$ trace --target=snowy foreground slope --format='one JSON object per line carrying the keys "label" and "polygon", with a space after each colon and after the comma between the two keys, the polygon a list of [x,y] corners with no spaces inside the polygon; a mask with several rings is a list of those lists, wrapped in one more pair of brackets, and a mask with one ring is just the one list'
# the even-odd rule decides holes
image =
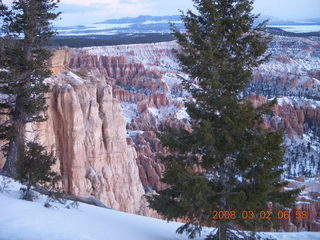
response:
{"label": "snowy foreground slope", "polygon": [[[168,223],[162,220],[150,218],[92,206],[80,203],[78,208],[65,208],[71,203],[68,202],[64,205],[57,203],[53,203],[53,208],[45,208],[43,205],[46,200],[46,196],[41,196],[34,202],[30,202],[19,199],[19,191],[20,185],[12,181],[5,192],[0,193],[0,240],[170,240],[187,239],[187,236],[176,234],[175,230],[182,224],[173,222]],[[280,240],[313,240],[320,239],[320,233],[301,232],[299,233],[272,233],[268,235]],[[206,229],[202,237],[196,239],[204,239],[211,229]],[[4,178],[0,176],[0,188]],[[265,233],[261,236],[268,236]]]}

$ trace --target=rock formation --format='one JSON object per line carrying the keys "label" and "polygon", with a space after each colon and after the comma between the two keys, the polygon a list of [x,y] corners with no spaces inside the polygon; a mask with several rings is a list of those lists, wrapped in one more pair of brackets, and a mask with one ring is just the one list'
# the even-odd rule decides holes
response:
{"label": "rock formation", "polygon": [[[121,103],[127,123],[127,133],[138,154],[137,164],[138,163],[140,177],[146,191],[159,190],[165,187],[160,181],[161,174],[163,167],[156,157],[158,151],[164,151],[154,133],[156,131],[162,130],[164,126],[188,128],[188,117],[184,108],[183,100],[189,97],[187,93],[182,90],[180,77],[187,78],[184,74],[180,72],[175,57],[175,52],[178,48],[173,41],[169,43],[137,45],[110,47],[95,47],[76,50],[71,57],[69,67],[75,71],[81,68],[89,69],[91,74],[105,78],[107,82],[113,86],[114,95]],[[320,173],[319,160],[320,142],[316,134],[318,130],[320,105],[315,98],[319,84],[317,71],[320,61],[319,42],[315,39],[276,37],[270,46],[269,51],[273,54],[273,58],[255,71],[252,82],[248,88],[247,93],[256,106],[266,103],[268,99],[276,97],[279,103],[273,108],[274,114],[273,119],[266,119],[266,128],[275,129],[286,128],[286,137],[285,142],[287,146],[285,167],[287,176],[292,177],[301,175],[312,176]],[[286,226],[294,225],[298,229],[302,229],[298,222],[292,222]]]}
{"label": "rock formation", "polygon": [[90,196],[100,199],[108,206],[123,211],[140,214],[147,214],[148,210],[143,200],[144,190],[140,180],[136,159],[137,154],[133,146],[127,143],[126,127],[119,101],[113,97],[112,87],[106,83],[105,79],[95,78],[93,82],[89,78],[85,79],[66,69],[65,61],[68,57],[68,51],[59,50],[53,59],[54,69],[60,71],[57,75],[47,80],[52,87],[52,92],[49,96],[48,104],[49,108],[47,112],[48,122],[28,125],[28,139],[34,138],[47,146],[49,150],[55,152],[58,160],[57,169],[63,177],[63,189],[69,193],[81,196]]}
{"label": "rock formation", "polygon": [[[58,50],[51,61],[52,69],[55,76],[47,80],[53,90],[49,97],[48,122],[28,126],[28,138],[36,138],[54,152],[59,160],[56,167],[63,177],[63,188],[67,192],[79,195],[96,197],[103,201],[107,206],[127,212],[149,215],[154,215],[146,206],[143,196],[146,193],[166,188],[160,180],[164,167],[156,157],[157,153],[166,151],[161,145],[155,133],[167,126],[190,130],[188,118],[183,101],[191,96],[182,89],[181,79],[188,77],[180,71],[175,55],[179,48],[175,42],[145,44]],[[285,146],[287,146],[285,167],[286,171],[285,177],[314,176],[320,173],[320,141],[319,137],[320,127],[320,84],[319,80],[320,50],[318,38],[303,38],[275,37],[268,51],[274,55],[271,60],[255,70],[253,78],[246,93],[256,107],[274,98],[278,98],[278,104],[273,107],[274,116],[265,120],[266,128],[273,129],[286,128]],[[309,219],[303,222],[292,219],[280,223],[282,230],[318,230],[319,202],[311,190],[306,194],[310,199],[308,206],[300,201],[292,211],[306,208],[311,214]],[[301,187],[298,183],[294,187]]]}
{"label": "rock formation", "polygon": [[320,204],[319,200],[320,194],[320,179],[319,177],[307,180],[303,176],[295,179],[289,180],[288,189],[293,189],[297,188],[304,189],[299,197],[295,207],[291,209],[290,214],[290,219],[280,220],[280,229],[287,231],[320,231]]}

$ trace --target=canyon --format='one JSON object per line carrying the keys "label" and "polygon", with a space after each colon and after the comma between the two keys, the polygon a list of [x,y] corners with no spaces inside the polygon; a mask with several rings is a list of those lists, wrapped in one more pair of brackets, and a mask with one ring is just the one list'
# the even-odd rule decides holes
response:
{"label": "canyon", "polygon": [[[189,117],[184,106],[184,100],[190,99],[190,95],[182,87],[182,79],[189,78],[180,69],[176,57],[179,47],[175,42],[149,44],[125,45],[107,47],[94,47],[75,49],[63,48],[56,50],[50,64],[54,75],[45,81],[52,87],[52,91],[48,96],[47,122],[31,124],[27,127],[28,139],[35,139],[45,145],[49,150],[54,152],[58,160],[55,169],[63,176],[62,187],[65,192],[81,196],[90,196],[100,200],[109,207],[126,212],[150,216],[158,215],[148,208],[143,195],[166,188],[160,180],[164,168],[156,154],[165,151],[155,133],[169,126],[190,130]],[[320,161],[320,41],[317,37],[299,38],[275,36],[268,51],[272,54],[272,58],[255,70],[250,84],[245,93],[256,107],[277,97],[278,102],[273,108],[274,115],[265,121],[266,129],[285,129],[286,133],[284,143],[286,150],[284,167],[285,171],[284,178],[290,179],[288,188],[306,187],[292,212],[303,209],[310,213],[307,220],[290,219],[280,223],[282,231],[320,231]],[[4,161],[3,156],[0,161],[0,168]]]}

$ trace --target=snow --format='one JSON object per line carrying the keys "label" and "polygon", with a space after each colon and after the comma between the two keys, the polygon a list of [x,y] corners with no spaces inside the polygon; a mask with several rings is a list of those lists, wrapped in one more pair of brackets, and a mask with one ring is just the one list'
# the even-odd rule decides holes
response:
{"label": "snow", "polygon": [[95,32],[90,33],[86,32],[76,32],[76,30],[71,30],[73,31],[66,31],[58,34],[61,36],[86,36],[94,34],[95,35],[108,35],[110,36],[118,34],[119,33],[115,30],[111,30]]}
{"label": "snow", "polygon": [[177,113],[176,111],[176,116],[178,120],[180,120],[185,119],[190,120],[190,117],[186,111],[186,108],[184,108],[180,109]]}
{"label": "snow", "polygon": [[8,98],[9,96],[10,95],[0,93],[0,100],[4,100]]}
{"label": "snow", "polygon": [[178,74],[172,73],[165,73],[163,80],[165,82],[166,82],[170,90],[174,87],[181,84],[182,81],[181,80],[177,75]]}
{"label": "snow", "polygon": [[126,24],[91,24],[83,26],[68,27],[67,29],[59,29],[58,31],[60,36],[69,36],[67,35],[79,36],[83,35],[84,36],[92,34],[97,35],[111,35],[116,34],[122,29],[127,29],[131,27],[132,26],[131,22]]}
{"label": "snow", "polygon": [[298,58],[294,60],[291,59],[289,62],[283,62],[276,60],[278,59],[273,59],[271,60],[267,63],[260,65],[259,70],[259,71],[264,72],[262,71],[269,72],[273,72],[294,73],[301,73],[306,71],[310,71],[314,70],[319,67],[320,63],[320,59],[309,56],[303,56],[305,57]]}
{"label": "snow", "polygon": [[122,114],[126,122],[127,123],[131,123],[131,121],[135,119],[137,116],[138,115],[137,104],[124,102],[121,102],[121,106],[123,111],[123,114]]}
{"label": "snow", "polygon": [[180,21],[173,21],[165,20],[153,21],[150,20],[146,21],[142,23],[143,25],[152,24],[168,24],[169,22],[172,23],[181,24],[184,22]]}
{"label": "snow", "polygon": [[57,82],[63,82],[67,83],[65,84],[58,83],[58,85],[63,86],[67,88],[72,88],[72,86],[77,86],[85,84],[86,80],[82,79],[81,77],[74,73],[70,71],[65,71],[61,72],[55,76],[50,77],[45,79],[44,82],[44,83],[49,84],[53,84]]}
{"label": "snow", "polygon": [[85,82],[84,81],[82,78],[75,74],[69,71],[67,72],[66,72],[65,76],[68,77],[69,80],[71,80],[72,85],[81,85]]}
{"label": "snow", "polygon": [[309,183],[320,183],[320,178],[312,177],[310,178],[305,178],[304,182]]}
{"label": "snow", "polygon": [[44,81],[45,84],[53,84],[55,82],[55,78],[53,77],[48,77],[50,78],[46,78]]}
{"label": "snow", "polygon": [[320,31],[320,25],[268,25],[268,27],[273,27],[282,29],[289,32],[300,33],[312,32],[316,32]]}
{"label": "snow", "polygon": [[[79,49],[75,49],[75,51],[80,53],[83,51],[87,53],[92,55],[103,56],[124,56],[128,63],[139,63],[143,64],[146,69],[156,69],[160,71],[168,71],[169,68],[175,70],[180,66],[175,60],[173,56],[172,50],[179,48],[175,41],[170,42],[157,43],[147,44],[142,44],[120,45],[114,46],[94,47],[90,47]],[[160,60],[160,67],[156,64]]]}
{"label": "snow", "polygon": [[[52,203],[53,208],[46,208],[43,206],[46,197],[41,195],[35,202],[30,202],[19,199],[19,192],[20,184],[12,181],[7,191],[0,193],[0,208],[1,212],[0,219],[0,240],[177,240],[188,239],[186,235],[181,235],[174,232],[182,223],[170,222],[126,213],[110,209],[101,208],[81,203],[78,208],[73,208],[67,209],[66,206],[58,203]],[[276,237],[279,240],[315,240],[320,239],[320,233],[306,232],[300,232],[298,233],[263,233],[260,235]],[[205,228],[202,237],[196,239],[204,239],[207,234],[214,229]],[[7,178],[0,176],[0,183]],[[67,204],[72,203],[68,200]]]}
{"label": "snow", "polygon": [[102,30],[118,28],[128,28],[133,24],[131,23],[126,23],[122,24],[92,24],[86,25],[87,28],[96,30]]}
{"label": "snow", "polygon": [[[298,77],[298,85],[302,85],[307,81],[315,81],[308,73],[312,71],[316,71],[320,68],[319,47],[319,43],[318,38],[291,38],[278,36],[274,36],[274,41],[271,41],[269,49],[266,51],[274,56],[269,61],[259,66],[258,71],[264,75],[268,75],[272,74],[274,80],[278,74],[281,78],[286,74],[289,78]],[[319,82],[315,82],[316,86]],[[295,85],[291,86],[294,87]]]}
{"label": "snow", "polygon": [[[308,129],[310,130],[306,130],[302,136],[298,136],[298,135],[291,139],[286,135],[284,143],[286,147],[286,152],[285,156],[286,160],[284,165],[285,173],[285,177],[306,176],[315,176],[319,174],[319,163],[318,161],[320,154],[319,134],[312,129]],[[310,107],[312,107],[309,102],[301,102]],[[320,106],[316,102],[312,103]]]}
{"label": "snow", "polygon": [[[177,224],[170,224],[154,219],[150,219],[143,217],[127,214],[112,210],[108,210],[87,205],[81,203],[78,210],[60,209],[47,209],[36,203],[31,203],[16,199],[13,199],[3,195],[0,199],[0,204],[7,207],[2,212],[0,231],[0,239],[13,240],[23,239],[24,240],[30,239],[35,240],[39,239],[54,240],[82,240],[105,239],[135,239],[139,240],[148,239],[183,239],[182,237],[176,236],[175,231]],[[166,231],[160,226],[165,224]]]}
{"label": "snow", "polygon": [[[99,240],[153,240],[188,239],[185,235],[176,234],[175,231],[182,224],[173,222],[167,223],[166,221],[130,214],[110,209],[101,208],[85,204],[80,203],[78,209],[67,209],[64,205],[56,203],[54,208],[46,209],[43,205],[45,198],[43,195],[35,202],[30,202],[18,199],[19,194],[18,190],[20,185],[15,183],[10,187],[8,192],[0,193],[0,206],[1,211],[0,220],[0,240]],[[204,239],[204,235],[203,237],[198,239]]]}
{"label": "snow", "polygon": [[150,107],[149,109],[148,107],[149,112],[155,116],[159,117],[161,115],[161,111],[154,107]]}
{"label": "snow", "polygon": [[[297,97],[292,96],[288,97],[281,97],[277,98],[277,101],[280,106],[289,105],[294,106],[309,107],[313,109],[320,108],[320,101],[318,101],[313,99],[309,99],[305,97]],[[271,98],[268,100],[272,100],[275,98]]]}
{"label": "snow", "polygon": [[278,98],[277,101],[280,106],[287,105],[291,105],[292,107],[292,103],[291,99],[290,99],[287,97],[281,97],[283,98]]}
{"label": "snow", "polygon": [[298,233],[294,233],[290,234],[286,233],[277,233],[269,234],[272,236],[277,238],[277,240],[319,240],[320,238],[320,233],[304,232],[300,232]]}
{"label": "snow", "polygon": [[310,204],[310,202],[298,201],[297,200],[296,204],[301,205],[306,205]]}
{"label": "snow", "polygon": [[186,111],[186,108],[181,108],[181,109],[173,105],[168,105],[170,106],[163,106],[159,108],[153,107],[149,107],[148,110],[151,114],[153,114],[156,118],[160,120],[169,117],[174,117],[178,119],[179,120],[186,119],[190,119],[190,118]]}
{"label": "snow", "polygon": [[128,133],[129,137],[134,138],[139,134],[139,135],[143,135],[144,131],[140,130],[128,130]]}

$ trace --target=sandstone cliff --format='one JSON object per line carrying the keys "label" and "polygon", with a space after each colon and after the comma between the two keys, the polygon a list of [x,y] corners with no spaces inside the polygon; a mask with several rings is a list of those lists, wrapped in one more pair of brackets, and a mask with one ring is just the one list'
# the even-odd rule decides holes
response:
{"label": "sandstone cliff", "polygon": [[[178,46],[173,42],[164,43],[106,47],[95,47],[79,49],[64,49],[57,51],[51,63],[55,76],[47,80],[51,85],[53,90],[49,96],[48,122],[28,126],[29,138],[37,138],[51,150],[55,152],[58,159],[57,169],[63,176],[63,189],[73,194],[96,197],[112,208],[139,214],[153,215],[146,206],[143,195],[151,191],[163,189],[165,186],[160,182],[163,166],[156,157],[156,153],[165,151],[154,133],[168,126],[190,129],[183,101],[190,97],[181,87],[181,78],[188,78],[179,70],[174,51],[179,51]],[[320,173],[320,141],[319,137],[320,115],[320,104],[317,99],[318,95],[319,81],[320,54],[317,39],[283,38],[278,36],[271,45],[270,50],[273,54],[272,60],[257,69],[247,92],[256,107],[276,96],[278,103],[274,108],[274,118],[266,120],[266,127],[272,129],[285,128],[287,132],[285,143],[287,147],[285,165],[287,177],[314,176]],[[293,220],[282,224],[284,230],[317,229],[319,210],[317,200],[308,192],[305,196],[310,197],[309,206],[313,216],[310,220],[302,222]],[[296,207],[307,208],[304,202]]]}
{"label": "sandstone cliff", "polygon": [[[92,75],[105,78],[108,83],[112,85],[114,95],[121,103],[127,123],[127,134],[132,140],[138,153],[138,164],[141,178],[145,188],[159,190],[163,187],[159,180],[162,167],[155,158],[155,154],[161,147],[156,138],[151,137],[156,130],[161,130],[165,125],[188,128],[187,117],[182,100],[188,98],[188,94],[182,90],[181,79],[187,77],[180,72],[173,50],[178,51],[178,46],[173,42],[168,43],[128,45],[111,47],[93,47],[74,50],[70,57],[69,67],[75,71],[82,68],[87,69]],[[320,141],[318,134],[320,104],[317,100],[319,94],[317,90],[320,86],[319,77],[320,58],[319,43],[316,39],[281,37],[275,37],[268,51],[273,54],[272,59],[255,71],[252,82],[248,88],[247,94],[259,94],[263,99],[278,97],[279,103],[275,109],[275,116],[270,122],[270,127],[275,128],[286,127],[287,135],[285,142],[287,146],[286,157],[286,172],[288,177],[295,177],[300,175],[311,176],[320,173],[320,164],[318,160],[320,156]]]}
{"label": "sandstone cliff", "polygon": [[[179,69],[173,50],[179,50],[174,42],[168,43],[107,47],[95,47],[76,50],[71,54],[69,67],[75,71],[84,68],[89,70],[90,74],[105,78],[108,83],[113,86],[113,94],[121,103],[127,124],[127,134],[138,153],[137,161],[140,177],[146,192],[165,188],[160,180],[163,167],[156,157],[156,153],[163,150],[154,132],[160,130],[165,126],[180,127],[188,129],[188,116],[185,111],[183,100],[189,97],[188,93],[184,92],[181,86],[181,78],[187,78]],[[320,142],[317,136],[320,106],[313,96],[319,85],[317,71],[320,61],[320,54],[317,39],[288,38],[276,37],[268,50],[274,55],[270,62],[266,63],[256,70],[252,81],[247,92],[256,106],[269,100],[267,98],[278,98],[278,103],[274,108],[274,117],[266,122],[266,127],[274,129],[285,128],[287,132],[285,143],[287,147],[285,169],[286,167],[286,176],[293,177],[302,175],[313,176],[320,173],[319,155],[320,151]],[[307,223],[302,228],[297,221],[285,224],[288,226],[292,224],[298,229],[311,229],[310,225],[317,225],[318,219],[314,218]]]}
{"label": "sandstone cliff", "polygon": [[125,120],[122,115],[122,111],[119,101],[113,97],[112,87],[106,83],[105,79],[94,78],[94,80],[89,78],[85,79],[68,70],[65,64],[69,56],[69,50],[59,50],[52,60],[57,75],[47,80],[52,87],[52,92],[48,97],[49,108],[47,112],[48,122],[28,126],[28,138],[35,138],[47,146],[51,150],[55,152],[58,160],[57,169],[63,176],[63,188],[66,192],[82,196],[92,196],[101,200],[109,207],[128,212],[146,215],[147,211],[143,200],[144,190],[140,180],[139,173],[136,161],[137,155],[135,148],[127,143]]}

